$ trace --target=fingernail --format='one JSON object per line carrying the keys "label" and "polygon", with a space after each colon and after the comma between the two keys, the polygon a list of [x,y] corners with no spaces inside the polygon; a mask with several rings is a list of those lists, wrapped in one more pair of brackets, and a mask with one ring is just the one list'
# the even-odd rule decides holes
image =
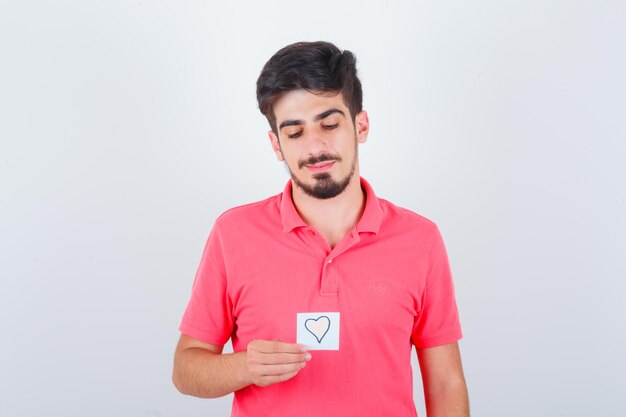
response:
{"label": "fingernail", "polygon": [[311,357],[312,357],[310,353],[307,353],[305,356],[305,358],[307,361],[311,359]]}
{"label": "fingernail", "polygon": [[307,346],[305,345],[299,344],[300,350],[303,352],[307,352],[308,350]]}

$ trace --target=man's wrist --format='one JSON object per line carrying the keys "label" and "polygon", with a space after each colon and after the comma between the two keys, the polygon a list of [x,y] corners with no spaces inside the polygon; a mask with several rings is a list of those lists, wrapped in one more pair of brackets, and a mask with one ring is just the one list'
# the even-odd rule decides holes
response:
{"label": "man's wrist", "polygon": [[236,359],[236,365],[238,372],[237,372],[239,383],[242,387],[240,389],[248,386],[249,385],[253,384],[252,378],[247,365],[247,351],[242,351],[232,354]]}

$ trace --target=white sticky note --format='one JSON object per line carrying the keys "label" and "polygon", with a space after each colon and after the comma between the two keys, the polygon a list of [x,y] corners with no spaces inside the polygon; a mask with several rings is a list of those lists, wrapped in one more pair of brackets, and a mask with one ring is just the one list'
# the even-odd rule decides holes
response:
{"label": "white sticky note", "polygon": [[339,346],[340,312],[314,312],[312,313],[297,313],[297,343],[303,344],[307,346],[309,350],[339,350]]}

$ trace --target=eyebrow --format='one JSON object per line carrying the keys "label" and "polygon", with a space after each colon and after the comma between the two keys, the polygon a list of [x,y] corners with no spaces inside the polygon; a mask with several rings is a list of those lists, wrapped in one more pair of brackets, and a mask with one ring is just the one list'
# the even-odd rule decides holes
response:
{"label": "eyebrow", "polygon": [[[333,108],[316,115],[313,119],[314,122],[320,121],[334,113],[338,113],[345,117],[345,113],[339,109]],[[286,120],[279,124],[279,130],[281,130],[285,127],[290,126],[302,125],[305,123],[301,120]]]}

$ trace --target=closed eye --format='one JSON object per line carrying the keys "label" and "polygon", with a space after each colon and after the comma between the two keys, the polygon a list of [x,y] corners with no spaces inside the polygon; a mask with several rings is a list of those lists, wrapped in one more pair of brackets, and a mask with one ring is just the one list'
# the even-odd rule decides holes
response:
{"label": "closed eye", "polygon": [[[291,134],[287,134],[287,137],[290,139],[295,139],[301,136],[302,135],[302,131],[298,131],[298,132]],[[326,130],[332,130],[338,127],[339,123],[334,123],[336,124],[328,125],[322,125],[322,128]]]}

